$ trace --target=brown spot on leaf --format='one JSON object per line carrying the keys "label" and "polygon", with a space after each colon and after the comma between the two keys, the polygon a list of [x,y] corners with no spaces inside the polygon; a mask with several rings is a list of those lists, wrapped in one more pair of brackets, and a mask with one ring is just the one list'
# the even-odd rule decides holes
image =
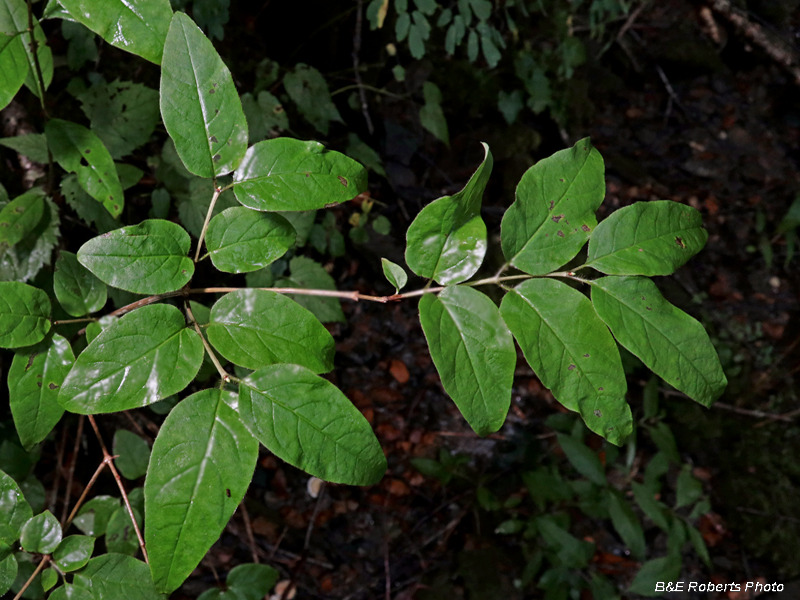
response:
{"label": "brown spot on leaf", "polygon": [[209,91],[210,94],[214,94],[216,90],[212,88]]}
{"label": "brown spot on leaf", "polygon": [[349,185],[347,180],[343,177],[342,176],[338,176],[338,178],[341,184],[346,187]]}
{"label": "brown spot on leaf", "polygon": [[563,231],[559,230],[557,233],[558,236],[562,238],[565,237]]}
{"label": "brown spot on leaf", "polygon": [[552,217],[552,220],[556,223],[557,223],[565,216],[562,214],[560,215],[556,215]]}
{"label": "brown spot on leaf", "polygon": [[213,143],[218,143],[218,140],[215,135],[214,137],[213,135],[208,139]]}
{"label": "brown spot on leaf", "polygon": [[90,154],[91,150],[87,148],[84,152],[86,153],[84,154]]}
{"label": "brown spot on leaf", "polygon": [[598,391],[604,391],[604,387],[600,387],[599,386]]}
{"label": "brown spot on leaf", "polygon": [[229,488],[226,488],[226,494],[229,499],[231,496],[231,492]]}
{"label": "brown spot on leaf", "polygon": [[41,382],[37,382],[37,386],[40,388],[42,387],[42,383]]}
{"label": "brown spot on leaf", "polygon": [[221,158],[220,154],[215,154],[212,159],[214,163],[215,162],[218,162]]}
{"label": "brown spot on leaf", "polygon": [[554,202],[555,201],[551,200],[549,205],[549,209],[552,210],[553,210],[554,206]]}
{"label": "brown spot on leaf", "polygon": [[217,109],[215,109],[215,115],[218,114],[219,114],[219,110]]}
{"label": "brown spot on leaf", "polygon": [[599,409],[595,409],[594,412],[594,416],[598,417],[598,418],[602,417],[602,413]]}
{"label": "brown spot on leaf", "polygon": [[565,180],[562,178],[559,179],[560,182],[564,182]]}
{"label": "brown spot on leaf", "polygon": [[59,388],[59,385],[58,385],[54,383],[50,383],[48,386],[48,387],[50,390],[54,390]]}
{"label": "brown spot on leaf", "polygon": [[310,172],[305,172],[305,176],[307,179],[310,175]]}
{"label": "brown spot on leaf", "polygon": [[651,309],[652,311],[652,308],[648,306],[645,307],[645,308],[650,311]]}
{"label": "brown spot on leaf", "polygon": [[590,354],[587,353],[582,356],[587,358],[590,357]]}
{"label": "brown spot on leaf", "polygon": [[284,110],[282,106],[280,105],[276,105],[273,110],[274,113],[277,114],[284,112]]}
{"label": "brown spot on leaf", "polygon": [[33,354],[30,354],[26,365],[24,369],[27,372],[32,365],[37,354],[35,353],[31,353]]}
{"label": "brown spot on leaf", "polygon": [[569,372],[570,371],[572,371],[577,367],[574,364],[570,364],[568,367]]}
{"label": "brown spot on leaf", "polygon": [[686,247],[685,243],[683,242],[682,237],[678,236],[676,236],[675,241],[678,246],[683,249],[687,248]]}
{"label": "brown spot on leaf", "polygon": [[638,249],[639,252],[643,252],[643,249],[641,248]]}
{"label": "brown spot on leaf", "polygon": [[590,230],[589,226],[585,224],[581,226],[581,229],[585,232],[589,232]]}

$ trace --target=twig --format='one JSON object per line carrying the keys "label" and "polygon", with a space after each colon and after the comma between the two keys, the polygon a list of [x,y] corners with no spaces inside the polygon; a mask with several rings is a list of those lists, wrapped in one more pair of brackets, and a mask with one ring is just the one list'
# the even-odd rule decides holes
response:
{"label": "twig", "polygon": [[252,528],[249,514],[247,510],[245,500],[243,499],[240,505],[244,524],[254,563],[258,564],[259,562],[257,548]]}
{"label": "twig", "polygon": [[648,2],[643,2],[631,13],[629,17],[620,29],[615,40],[619,41],[632,26],[645,7],[647,6]]}
{"label": "twig", "polygon": [[437,435],[445,437],[456,437],[473,438],[488,439],[505,440],[508,438],[501,434],[493,433],[486,436],[480,436],[473,432],[460,432],[442,431],[433,432]]}
{"label": "twig", "polygon": [[208,226],[217,201],[222,191],[216,184],[216,180],[214,180],[214,190],[205,219],[198,242],[194,259],[195,264],[199,261],[199,257],[200,253]]}
{"label": "twig", "polygon": [[325,493],[326,482],[322,481],[313,513],[308,525],[305,538],[303,551],[299,561],[292,570],[290,583],[284,590],[280,600],[287,600],[289,594],[292,589],[296,587],[297,577],[301,570],[305,561],[307,560],[308,550],[310,546],[310,542],[315,523],[319,513]]}
{"label": "twig", "polygon": [[113,474],[132,522],[133,527],[136,533],[145,562],[149,564],[148,554],[145,547],[145,543],[138,525],[120,476],[113,462],[113,458],[108,451],[103,440],[93,416],[89,414],[88,418],[91,425],[100,444],[105,460],[108,464]]}
{"label": "twig", "polygon": [[718,408],[746,416],[764,418],[771,420],[779,420],[787,422],[791,422],[792,418],[779,414],[769,413],[757,410],[745,409],[719,402],[715,402],[712,406]]}
{"label": "twig", "polygon": [[32,582],[35,578],[44,568],[48,564],[50,560],[50,555],[45,555],[39,564],[31,575],[14,598],[13,600],[19,600]]}
{"label": "twig", "polygon": [[104,456],[104,458],[100,464],[84,489],[76,504],[66,520],[62,517],[62,530],[66,531],[68,529],[85,499],[88,493],[93,486],[97,478],[108,463]]}
{"label": "twig", "polygon": [[98,319],[91,317],[85,317],[87,318],[70,319],[53,321],[52,324],[54,326],[69,324],[88,322],[96,322]]}
{"label": "twig", "polygon": [[74,475],[75,468],[77,461],[80,448],[85,417],[84,415],[80,415],[78,423],[75,442],[73,450],[72,459],[68,470],[66,488],[61,518],[62,528],[66,528],[65,524],[71,496],[71,491]]}
{"label": "twig", "polygon": [[229,373],[227,373],[220,363],[218,359],[203,335],[188,303],[186,303],[185,308],[190,320],[201,340],[205,349],[218,372],[224,382],[227,383],[234,379]]}
{"label": "twig", "polygon": [[368,131],[371,136],[374,132],[374,127],[369,113],[365,90],[364,89],[359,68],[359,55],[361,44],[362,22],[362,16],[363,0],[358,0],[356,12],[356,22],[355,31],[353,39],[353,50],[352,54],[354,75],[358,86],[362,112],[365,119]]}

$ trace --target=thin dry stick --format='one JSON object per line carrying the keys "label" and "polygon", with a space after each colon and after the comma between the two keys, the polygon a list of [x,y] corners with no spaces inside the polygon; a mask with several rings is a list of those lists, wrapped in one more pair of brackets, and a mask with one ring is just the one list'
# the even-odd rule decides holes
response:
{"label": "thin dry stick", "polygon": [[223,381],[227,383],[235,378],[225,371],[218,359],[203,335],[197,322],[187,302],[185,308],[190,320],[191,321],[203,344],[205,349]]}
{"label": "thin dry stick", "polygon": [[32,582],[35,578],[44,568],[48,564],[50,560],[50,555],[45,555],[35,570],[22,587],[13,600],[19,600]]}
{"label": "thin dry stick", "polygon": [[217,188],[215,180],[215,190],[212,196],[210,204],[205,219],[198,242],[194,259],[195,264],[199,261],[199,257],[204,239],[215,205],[222,191],[221,189]]}
{"label": "thin dry stick", "polygon": [[240,505],[244,524],[254,563],[258,564],[260,562],[258,556],[257,548],[252,528],[249,514],[247,510],[244,498]]}
{"label": "thin dry stick", "polygon": [[74,475],[76,465],[80,448],[85,417],[84,415],[80,415],[77,429],[75,442],[72,457],[68,471],[66,488],[63,507],[62,510],[61,522],[63,527],[66,520],[68,510],[71,496],[71,491]]}
{"label": "thin dry stick", "polygon": [[352,54],[354,75],[358,86],[362,112],[365,119],[368,131],[371,136],[374,132],[374,127],[368,109],[367,100],[361,77],[359,66],[359,56],[361,44],[362,20],[362,12],[363,4],[362,0],[358,0],[356,14],[356,25],[353,40],[353,49]]}
{"label": "thin dry stick", "polygon": [[104,458],[89,481],[75,505],[67,518],[62,517],[62,530],[66,531],[71,524],[88,493],[93,486],[97,478],[108,463],[108,461]]}
{"label": "thin dry stick", "polygon": [[148,554],[145,547],[145,543],[135,517],[126,492],[122,483],[121,478],[113,462],[113,458],[108,451],[103,440],[93,416],[89,414],[88,418],[91,425],[100,444],[104,457],[108,464],[113,474],[129,514],[141,548],[145,562],[149,564]]}

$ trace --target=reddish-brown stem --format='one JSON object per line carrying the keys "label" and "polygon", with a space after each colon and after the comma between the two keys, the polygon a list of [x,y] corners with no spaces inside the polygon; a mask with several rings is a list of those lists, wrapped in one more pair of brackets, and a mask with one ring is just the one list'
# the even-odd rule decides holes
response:
{"label": "reddish-brown stem", "polygon": [[245,500],[243,500],[240,505],[242,511],[242,515],[252,555],[253,562],[257,564],[260,562],[258,556],[257,548],[253,532],[249,514],[246,507]]}
{"label": "reddish-brown stem", "polygon": [[35,578],[44,568],[48,564],[50,560],[50,555],[45,555],[39,564],[20,590],[14,598],[13,600],[19,600],[32,582]]}
{"label": "reddish-brown stem", "polygon": [[85,419],[85,415],[80,415],[76,435],[71,462],[68,470],[64,503],[62,511],[61,522],[63,527],[67,516],[71,495],[71,491],[74,475],[76,465],[82,437],[82,433]]}
{"label": "reddish-brown stem", "polygon": [[69,527],[83,503],[90,490],[93,486],[97,478],[108,463],[108,461],[104,458],[89,481],[82,493],[73,509],[66,520],[62,517],[62,530],[66,531]]}
{"label": "reddish-brown stem", "polygon": [[147,553],[144,540],[138,525],[126,492],[122,483],[121,478],[113,462],[113,458],[108,451],[103,440],[93,416],[89,414],[88,418],[91,425],[100,444],[104,456],[104,460],[109,466],[115,479],[132,522],[145,562],[149,564],[148,554]]}

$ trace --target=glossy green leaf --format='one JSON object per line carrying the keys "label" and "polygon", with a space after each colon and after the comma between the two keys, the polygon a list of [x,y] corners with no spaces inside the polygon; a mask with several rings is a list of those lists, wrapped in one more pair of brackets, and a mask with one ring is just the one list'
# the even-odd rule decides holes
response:
{"label": "glossy green leaf", "polygon": [[625,375],[617,346],[607,327],[598,317],[588,298],[578,291],[555,279],[532,279],[524,282],[505,295],[501,305],[501,315],[520,345],[529,364],[544,385],[551,389],[556,399],[569,409],[579,412],[589,428],[619,446],[632,431],[632,415],[625,398],[627,387]]}
{"label": "glossy green leaf", "polygon": [[688,465],[684,465],[677,479],[676,492],[676,500],[675,509],[690,505],[697,501],[702,494],[703,490],[701,482],[692,476],[692,468]]}
{"label": "glossy green leaf", "polygon": [[295,103],[300,113],[321,133],[327,136],[329,129],[329,125],[331,121],[343,122],[338,110],[332,101],[326,80],[318,70],[313,67],[300,63],[296,66],[294,71],[286,74],[283,81],[284,88],[289,96]]}
{"label": "glossy green leaf", "polygon": [[202,362],[204,350],[198,334],[192,329],[186,327],[183,314],[173,306],[162,304],[153,304],[135,310],[103,330],[79,356],[61,388],[59,403],[68,411],[84,414],[115,412],[146,406],[183,390],[196,375]]}
{"label": "glossy green leaf", "polygon": [[14,479],[0,470],[0,543],[10,545],[18,540],[23,526],[32,516],[32,510]]}
{"label": "glossy green leaf", "polygon": [[106,554],[90,560],[86,567],[75,573],[72,586],[90,591],[94,600],[114,600],[118,599],[133,600],[164,600],[163,596],[157,592],[152,580],[146,563],[125,555],[117,554]]}
{"label": "glossy green leaf", "polygon": [[386,174],[380,154],[360,139],[357,134],[350,132],[348,135],[348,143],[345,150],[346,154],[363,165],[372,170],[379,175],[386,178]]}
{"label": "glossy green leaf", "polygon": [[137,225],[120,228],[89,240],[78,251],[78,261],[102,281],[114,287],[131,292],[143,294],[162,294],[180,289],[190,280],[194,272],[194,262],[187,256],[191,242],[188,233],[177,224],[164,220],[146,220]]}
{"label": "glossy green leaf", "polygon": [[213,218],[210,222],[206,236],[206,244],[212,261],[219,270],[230,273],[242,273],[254,271],[269,265],[284,254],[295,242],[296,232],[290,223],[280,215],[254,211],[244,207],[232,207]]}
{"label": "glossy green leaf", "polygon": [[0,281],[27,281],[35,277],[44,265],[50,265],[53,255],[53,249],[59,240],[60,233],[59,229],[60,221],[58,208],[51,199],[46,197],[44,214],[41,220],[34,230],[17,244],[0,256]]}
{"label": "glossy green leaf", "polygon": [[435,365],[445,389],[475,432],[482,436],[497,431],[503,424],[511,402],[511,389],[516,361],[516,353],[511,335],[496,306],[487,296],[470,287],[455,286],[447,288],[436,297],[432,294],[423,295],[419,305],[420,321]]}
{"label": "glossy green leaf", "polygon": [[54,590],[47,600],[96,600],[95,598],[89,590],[78,587],[66,583]]}
{"label": "glossy green leaf", "polygon": [[52,559],[62,572],[70,572],[81,568],[86,565],[94,549],[95,538],[90,536],[75,535],[64,538],[55,550]]}
{"label": "glossy green leaf", "polygon": [[148,141],[160,119],[158,91],[137,83],[117,80],[109,83],[97,83],[78,95],[82,110],[90,121],[91,128],[103,142],[112,156],[117,159],[129,154]]}
{"label": "glossy green leaf", "polygon": [[49,591],[57,583],[58,579],[58,574],[52,567],[48,567],[41,572],[41,580],[42,586],[45,591]]}
{"label": "glossy green leaf", "polygon": [[55,293],[60,305],[72,316],[79,317],[98,311],[105,305],[107,298],[107,290],[106,285],[87,269],[79,263],[76,255],[70,252],[62,251],[59,258],[56,262],[53,284]]}
{"label": "glossy green leaf", "polygon": [[[425,103],[420,109],[419,115],[422,126],[435,136],[438,139],[448,146],[450,142],[448,126],[443,110],[441,106],[442,98],[440,90],[434,83],[428,81],[423,84],[423,90]],[[491,164],[489,170],[491,172]]]}
{"label": "glossy green leaf", "polygon": [[[336,290],[335,282],[329,273],[317,262],[309,258],[301,256],[295,256],[289,263],[290,273],[289,277],[281,279],[275,282],[275,287],[330,290]],[[332,322],[344,322],[345,319],[339,298],[314,296],[298,294],[287,295],[300,305],[310,311],[323,323]]]}
{"label": "glossy green leaf", "polygon": [[702,228],[702,216],[695,208],[672,201],[657,201],[653,202],[639,202],[616,211],[596,227],[590,238],[586,265],[610,275],[639,275],[654,276],[671,274],[703,248],[709,234]]}
{"label": "glossy green leaf", "polygon": [[15,556],[10,547],[0,541],[0,594],[4,594],[10,589],[16,578],[18,569],[18,564]]}
{"label": "glossy green leaf", "polygon": [[46,511],[28,520],[22,528],[20,536],[20,544],[25,551],[32,553],[49,554],[54,551],[62,539],[62,531],[57,519],[48,511]]}
{"label": "glossy green leaf", "polygon": [[[113,512],[109,520],[106,530],[106,535],[105,540],[107,549],[109,553],[117,553],[131,556],[135,556],[139,549],[138,538],[132,524],[131,518],[126,506],[123,505]],[[142,521],[141,516],[137,509],[133,508],[133,512],[137,523],[141,530]]]}
{"label": "glossy green leaf", "polygon": [[280,294],[266,290],[244,289],[226,295],[213,306],[207,333],[209,340],[225,358],[246,368],[255,369],[278,363],[290,363],[302,365],[317,373],[329,372],[333,367],[334,341],[331,335],[311,313],[292,300]]}
{"label": "glossy green leaf", "polygon": [[592,147],[589,138],[577,142],[572,148],[560,151],[540,161],[525,172],[517,187],[515,201],[502,218],[501,239],[504,255],[511,265],[530,274],[546,274],[563,265],[576,256],[586,242],[597,223],[595,213],[605,195],[604,162],[598,151]]}
{"label": "glossy green leaf", "polygon": [[649,597],[658,597],[664,594],[660,591],[656,591],[657,584],[660,582],[674,582],[679,579],[681,570],[681,560],[680,555],[671,554],[665,557],[654,559],[644,563],[634,579],[628,591],[630,593],[638,594]]}
{"label": "glossy green leaf", "polygon": [[30,160],[44,164],[48,164],[48,151],[46,138],[45,134],[30,133],[13,137],[0,138],[0,145],[13,149],[20,155],[28,157]]}
{"label": "glossy green leaf", "polygon": [[651,519],[653,523],[665,531],[669,531],[669,523],[665,512],[666,506],[654,498],[652,490],[645,485],[635,482],[631,483],[637,505],[641,508],[642,512]]}
{"label": "glossy green leaf", "polygon": [[96,538],[105,535],[109,520],[114,513],[120,506],[120,499],[104,495],[94,497],[82,506],[73,522],[83,533]]}
{"label": "glossy green leaf", "polygon": [[[11,36],[0,33],[0,110],[6,107],[13,99],[25,81],[29,68],[27,61],[25,49],[21,36]],[[2,589],[2,582],[0,582],[0,589]]]}
{"label": "glossy green leaf", "polygon": [[592,301],[599,316],[607,324],[618,341],[640,359],[644,364],[668,383],[705,406],[710,406],[725,390],[727,382],[715,350],[703,326],[697,321],[668,302],[650,279],[639,277],[604,277],[594,281],[592,287]]}
{"label": "glossy green leaf", "polygon": [[383,272],[390,284],[394,286],[397,294],[406,285],[408,277],[404,269],[400,266],[392,262],[385,258],[381,258]]}
{"label": "glossy green leaf", "polygon": [[122,429],[118,429],[115,433],[113,441],[113,454],[119,458],[115,458],[115,464],[122,476],[130,480],[138,479],[146,474],[150,456],[150,449],[146,441],[139,436],[129,431]]}
{"label": "glossy green leaf", "polygon": [[712,568],[709,552],[702,535],[698,529],[687,524],[686,528],[688,532],[688,536],[694,547],[697,554],[703,561],[706,566],[710,569]]}
{"label": "glossy green leaf", "polygon": [[51,307],[47,294],[41,290],[20,282],[0,282],[0,348],[14,348],[36,344],[41,341],[50,330],[51,324],[49,319]]}
{"label": "glossy green leaf", "polygon": [[581,441],[568,435],[558,434],[558,442],[573,467],[582,475],[597,486],[605,486],[607,482],[603,467],[596,453],[589,448]]}
{"label": "glossy green leaf", "polygon": [[[36,72],[36,61],[30,39],[27,8],[26,0],[1,0],[0,5],[0,34],[11,37],[20,37],[28,66],[25,80],[25,84],[37,97],[41,98],[43,93]],[[53,59],[51,50],[47,45],[47,39],[40,25],[34,17],[34,37],[38,46],[35,52],[44,81],[44,90],[50,85],[53,75]]]}
{"label": "glossy green leaf", "polygon": [[226,580],[226,584],[229,589],[237,593],[242,600],[261,600],[277,582],[280,573],[275,569],[267,565],[251,563],[239,565],[231,570]]}
{"label": "glossy green leaf", "polygon": [[60,419],[64,411],[57,401],[60,388],[75,360],[71,346],[65,338],[56,334],[47,338],[37,345],[25,348],[15,354],[8,375],[9,397],[10,406],[20,441],[25,449],[29,450],[47,436]]}
{"label": "glossy green leaf", "polygon": [[60,4],[66,9],[73,18],[114,46],[142,57],[156,64],[161,64],[165,40],[172,16],[172,11],[169,0],[137,0],[133,2],[126,2],[122,0],[58,0]]}
{"label": "glossy green leaf", "polygon": [[413,221],[407,232],[406,262],[412,271],[422,277],[434,279],[442,285],[461,282],[474,275],[483,261],[487,246],[486,226],[480,216],[482,196],[493,167],[493,158],[488,146],[482,143],[485,153],[484,159],[463,189],[452,196],[445,196],[436,200],[424,208]]}
{"label": "glossy green leaf", "polygon": [[44,213],[44,202],[42,189],[36,188],[23,194],[4,206],[0,214],[0,254],[4,253],[7,249],[14,246],[33,231],[41,221]]}
{"label": "glossy green leaf", "polygon": [[261,90],[256,98],[250,93],[242,94],[241,99],[242,106],[248,125],[250,144],[255,143],[273,136],[278,131],[289,129],[289,122],[286,112],[278,99],[269,92]]}
{"label": "glossy green leaf", "polygon": [[108,210],[85,192],[78,183],[76,175],[72,174],[63,178],[61,182],[61,191],[67,204],[72,208],[84,222],[95,227],[99,234],[106,233],[122,226],[120,221],[112,217]]}
{"label": "glossy green leaf", "polygon": [[167,130],[183,163],[190,172],[201,177],[210,178],[229,173],[239,165],[247,149],[248,134],[246,120],[229,70],[217,53],[210,41],[186,14],[179,12],[173,15],[164,47],[165,55],[170,58],[162,66],[160,97],[162,117]]}
{"label": "glossy green leaf", "polygon": [[638,518],[633,511],[631,506],[620,493],[615,490],[609,490],[608,495],[609,502],[608,507],[609,512],[613,525],[617,532],[628,547],[633,557],[637,560],[644,560],[646,549],[646,544],[643,530]]}
{"label": "glossy green leaf", "polygon": [[96,134],[79,124],[59,119],[51,119],[45,126],[48,144],[52,152],[53,157],[65,171],[76,174],[79,185],[91,196],[103,204],[112,216],[116,217],[121,213],[124,203],[124,193],[112,157]]}
{"label": "glossy green leaf", "polygon": [[243,421],[263,445],[281,459],[325,481],[355,485],[370,485],[378,482],[387,468],[386,460],[379,444],[368,422],[337,387],[307,369],[298,365],[278,364],[258,370],[240,382],[239,411]]}
{"label": "glossy green leaf", "polygon": [[363,166],[346,156],[337,152],[326,150],[321,143],[310,141],[306,142],[289,138],[277,138],[257,143],[248,149],[243,161],[234,174],[234,190],[237,200],[243,205],[256,210],[267,211],[303,211],[323,208],[330,204],[348,201],[367,189],[367,173]]}
{"label": "glossy green leaf", "polygon": [[243,498],[252,477],[258,454],[258,443],[242,424],[237,413],[225,403],[221,390],[204,390],[185,399],[173,409],[167,417],[153,446],[151,464],[145,484],[145,538],[150,560],[150,568],[157,588],[164,593],[178,588],[194,569],[218,537]]}

